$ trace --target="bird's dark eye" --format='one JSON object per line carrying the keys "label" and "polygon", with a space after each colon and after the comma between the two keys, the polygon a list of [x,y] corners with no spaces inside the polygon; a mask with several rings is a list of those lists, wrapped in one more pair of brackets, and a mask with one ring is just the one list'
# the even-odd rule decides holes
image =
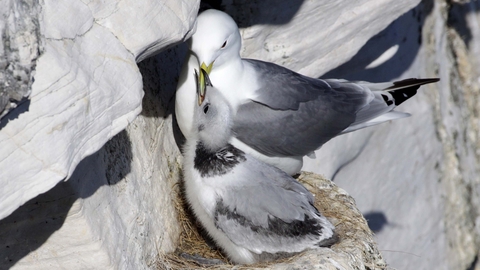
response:
{"label": "bird's dark eye", "polygon": [[225,41],[221,47],[221,49],[225,48],[227,44],[227,41]]}
{"label": "bird's dark eye", "polygon": [[204,106],[203,110],[205,114],[208,112],[209,108],[209,104],[208,104]]}

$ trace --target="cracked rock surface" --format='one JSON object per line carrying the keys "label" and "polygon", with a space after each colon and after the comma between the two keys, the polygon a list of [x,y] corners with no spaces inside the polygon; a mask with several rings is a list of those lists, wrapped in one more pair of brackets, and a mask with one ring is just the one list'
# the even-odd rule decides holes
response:
{"label": "cracked rock surface", "polygon": [[[71,176],[77,164],[85,157],[100,149],[103,144],[126,127],[140,113],[143,94],[141,75],[136,64],[137,60],[155,52],[161,47],[184,40],[193,26],[198,3],[187,4],[182,1],[168,1],[160,3],[145,1],[109,1],[102,4],[90,2],[72,1],[46,1],[31,4],[30,14],[26,12],[24,21],[32,21],[33,29],[30,34],[39,33],[38,38],[26,43],[35,48],[41,42],[44,52],[36,61],[35,78],[28,101],[21,104],[6,117],[1,119],[0,142],[0,181],[4,188],[0,190],[1,201],[0,218],[5,217],[28,200],[50,189],[60,181]],[[140,29],[148,38],[130,37],[125,41],[122,33],[130,29]],[[150,18],[148,22],[133,19],[129,8],[120,8],[123,5],[136,7],[135,17]],[[23,10],[29,5],[15,2],[10,7]],[[170,25],[163,24],[164,19],[169,19]],[[122,25],[117,16],[124,18]],[[30,91],[28,83],[23,85]],[[19,28],[19,33],[26,31]]]}

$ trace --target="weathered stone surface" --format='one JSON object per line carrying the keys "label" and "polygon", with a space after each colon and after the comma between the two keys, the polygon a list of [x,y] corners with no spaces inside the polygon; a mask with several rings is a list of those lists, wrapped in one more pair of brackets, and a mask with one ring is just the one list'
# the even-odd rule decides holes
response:
{"label": "weathered stone surface", "polygon": [[415,0],[401,1],[392,1],[388,0],[374,1],[364,0],[351,2],[335,1],[278,1],[269,0],[265,1],[234,1],[230,3],[223,1],[223,9],[239,22],[239,25],[245,27],[241,30],[243,45],[242,57],[261,59],[282,65],[308,76],[318,76],[343,63],[355,55],[360,48],[372,37],[401,15],[417,5],[421,1]]}
{"label": "weathered stone surface", "polygon": [[[112,10],[113,16],[104,10],[112,8],[113,2],[100,4],[90,7],[82,2],[74,1],[63,1],[59,3],[52,1],[44,1],[42,8],[36,8],[43,13],[34,15],[40,17],[40,32],[43,38],[45,53],[37,60],[35,79],[29,101],[23,103],[7,117],[1,120],[0,141],[0,183],[4,188],[0,190],[0,218],[4,217],[31,198],[52,188],[55,184],[71,175],[77,165],[82,159],[98,150],[109,139],[126,127],[141,111],[141,101],[143,96],[141,75],[135,63],[138,56],[144,57],[152,53],[151,49],[183,40],[193,25],[198,3],[194,2],[173,1],[163,2],[161,6],[154,2],[144,1],[128,7],[124,10]],[[150,14],[149,29],[142,20],[114,21],[112,29],[135,29],[144,31],[148,37],[141,46],[134,42],[123,44],[115,32],[96,21],[109,25],[118,13],[133,13]],[[164,24],[165,17],[171,19],[170,24]],[[152,37],[151,33],[160,33]]]}
{"label": "weathered stone surface", "polygon": [[8,113],[12,109],[16,108],[20,102],[25,102],[31,91],[32,79],[35,72],[36,61],[43,50],[38,29],[39,20],[38,16],[40,7],[37,0],[3,0],[0,6],[0,35],[2,39],[0,43],[0,119]]}
{"label": "weathered stone surface", "polygon": [[[471,3],[447,5],[445,1],[423,1],[420,5],[400,18],[371,40],[349,62],[326,74],[330,76],[377,81],[411,77],[440,77],[441,81],[435,85],[425,87],[413,98],[397,109],[412,113],[412,117],[336,138],[318,151],[316,160],[306,159],[304,169],[323,173],[352,195],[376,232],[376,238],[387,262],[394,267],[400,269],[468,269],[475,266],[480,246],[478,225],[480,160],[478,154],[480,133],[478,112],[480,95],[478,85],[479,69],[477,53],[479,49],[478,15],[474,11],[479,5]],[[370,69],[364,68],[384,51],[397,44],[398,52],[388,61],[375,68]]]}
{"label": "weathered stone surface", "polygon": [[[136,61],[153,53],[160,48],[187,39],[198,9],[198,1],[176,1],[152,1],[132,1],[121,9],[116,9],[117,1],[84,3],[76,1],[43,1],[38,9],[41,35],[45,51],[36,63],[36,74],[29,101],[22,104],[0,121],[0,219],[9,217],[1,221],[0,250],[0,264],[22,269],[57,268],[83,269],[88,268],[143,269],[152,264],[158,252],[171,251],[175,246],[179,228],[175,226],[176,214],[171,204],[172,188],[178,167],[176,160],[179,153],[171,135],[167,114],[159,115],[160,104],[149,105],[151,116],[139,117],[137,122],[102,148],[105,143],[131,123],[141,111],[144,85],[152,85],[148,90],[150,102],[159,102],[158,92],[167,93],[165,85],[174,90],[182,56],[175,56],[173,61],[165,57],[156,60],[168,64],[158,78],[153,76],[144,84]],[[115,16],[107,15],[109,9],[116,14],[131,14],[130,19],[110,22]],[[33,197],[47,191],[40,208]],[[128,36],[135,30],[148,36],[136,36],[133,43]],[[140,14],[149,21],[134,19]],[[48,192],[61,180],[60,187]],[[158,96],[152,98],[151,91],[156,91]],[[123,35],[124,43],[115,35]],[[41,226],[49,223],[55,226]]]}
{"label": "weathered stone surface", "polygon": [[99,238],[95,238],[83,213],[81,202],[69,182],[61,182],[51,190],[31,200],[19,208],[11,215],[0,221],[0,265],[0,269],[58,269],[62,268],[77,269],[90,269],[97,268],[106,269],[110,268],[110,261],[106,249],[102,248],[103,242]]}
{"label": "weathered stone surface", "polygon": [[105,27],[111,31],[119,40],[135,57],[137,62],[143,61],[142,60],[173,44],[184,41],[192,34],[192,29],[198,9],[198,1],[172,1],[130,0],[124,1],[110,0],[105,3],[100,4],[95,2],[88,4],[96,19],[96,23]]}
{"label": "weathered stone surface", "polygon": [[70,269],[147,269],[152,267],[159,253],[171,252],[177,247],[180,230],[177,221],[177,212],[173,203],[177,195],[181,156],[172,135],[172,104],[176,84],[175,75],[179,73],[182,63],[176,60],[184,57],[186,51],[184,45],[166,51],[139,64],[144,83],[145,96],[142,103],[143,111],[128,127],[110,140],[99,150],[82,161],[67,181],[59,183],[53,189],[26,203],[5,219],[0,220],[0,265],[11,266],[15,269],[41,269],[66,267]]}

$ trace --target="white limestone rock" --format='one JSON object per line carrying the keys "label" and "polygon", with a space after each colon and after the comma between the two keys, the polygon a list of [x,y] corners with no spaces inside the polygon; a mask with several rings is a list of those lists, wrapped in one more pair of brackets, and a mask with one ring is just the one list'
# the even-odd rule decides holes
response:
{"label": "white limestone rock", "polygon": [[[92,7],[77,1],[44,1],[40,18],[40,32],[43,38],[45,53],[38,59],[35,78],[29,102],[21,104],[13,113],[1,120],[0,141],[0,183],[4,188],[0,190],[0,218],[4,217],[31,198],[50,189],[61,180],[69,177],[82,159],[98,150],[106,141],[125,128],[141,111],[141,101],[143,96],[141,76],[136,65],[136,59],[153,53],[152,49],[184,40],[192,27],[198,3],[194,2],[174,1],[162,2],[162,5],[148,1],[127,1],[129,5],[125,10],[114,8],[111,15],[105,11],[113,8],[116,2],[98,3]],[[124,42],[117,35],[126,29],[135,29],[139,33],[145,32],[147,38],[131,37],[137,41]],[[133,14],[143,15],[150,14],[148,27],[143,20],[125,20],[125,14]],[[116,14],[123,14],[124,21],[116,18]],[[129,32],[125,32],[124,40],[129,41]],[[163,23],[165,18],[171,19],[168,24]],[[109,25],[110,29],[101,24]]]}
{"label": "white limestone rock", "polygon": [[[480,121],[477,113],[480,96],[478,83],[479,69],[477,54],[480,47],[478,26],[479,16],[471,11],[479,4],[455,4],[450,7],[442,0],[423,3],[391,25],[367,44],[372,48],[365,47],[350,61],[326,75],[350,79],[389,80],[412,77],[440,77],[441,81],[433,85],[423,87],[415,97],[400,106],[398,110],[412,113],[412,117],[339,137],[326,144],[317,154],[317,160],[305,159],[305,170],[322,172],[354,197],[360,209],[376,228],[376,238],[386,260],[391,266],[400,269],[474,269],[480,248],[478,224],[480,200],[479,191],[480,156],[475,149],[479,149]],[[399,49],[392,59],[375,68],[370,69],[364,68],[377,56],[395,44],[399,44]],[[457,27],[448,27],[446,20],[457,23]],[[452,12],[449,8],[464,11],[458,13]]]}
{"label": "white limestone rock", "polygon": [[60,269],[64,268],[73,269],[90,269],[97,268],[106,269],[111,268],[109,258],[103,243],[99,238],[95,238],[82,211],[82,206],[69,182],[62,182],[46,193],[36,197],[18,209],[11,215],[0,221],[0,238],[1,242],[0,249],[0,269]]}
{"label": "white limestone rock", "polygon": [[186,48],[181,46],[162,53],[139,64],[144,83],[145,96],[142,103],[143,111],[129,126],[106,143],[100,150],[82,160],[68,181],[59,183],[51,190],[31,200],[0,222],[0,242],[5,244],[0,244],[0,265],[14,269],[48,269],[55,268],[84,269],[148,269],[153,267],[159,253],[173,252],[177,246],[180,228],[177,222],[177,213],[174,202],[177,195],[181,156],[172,135],[172,110],[169,100],[174,94],[176,84],[175,77],[180,71],[181,62],[177,61],[185,56]]}
{"label": "white limestone rock", "polygon": [[127,1],[110,0],[101,4],[94,2],[88,4],[96,19],[96,23],[105,27],[110,30],[127,49],[134,55],[137,62],[139,62],[146,58],[171,45],[188,39],[192,32],[193,25],[197,14],[199,1],[184,0],[176,1],[127,0]]}
{"label": "white limestone rock", "polygon": [[233,3],[222,3],[226,12],[230,14],[238,21],[240,26],[248,26],[240,31],[243,38],[242,57],[261,59],[282,65],[308,76],[318,76],[343,63],[355,55],[358,50],[373,36],[382,30],[401,15],[417,5],[420,0],[396,1],[384,0],[376,1],[363,0],[359,1],[240,1]]}

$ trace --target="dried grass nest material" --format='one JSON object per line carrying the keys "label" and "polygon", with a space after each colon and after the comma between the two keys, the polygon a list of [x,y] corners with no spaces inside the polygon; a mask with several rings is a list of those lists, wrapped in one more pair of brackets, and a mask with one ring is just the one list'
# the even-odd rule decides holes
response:
{"label": "dried grass nest material", "polygon": [[341,241],[329,248],[323,248],[315,250],[310,250],[289,258],[272,263],[243,266],[239,265],[225,264],[209,266],[201,265],[194,261],[184,259],[180,253],[195,254],[205,258],[219,259],[227,263],[227,259],[216,249],[211,248],[200,234],[196,223],[191,216],[181,195],[177,202],[178,215],[182,231],[177,250],[173,253],[162,255],[157,264],[158,269],[290,269],[294,268],[307,269],[389,269],[378,250],[373,238],[373,234],[369,228],[366,221],[355,205],[355,200],[343,190],[330,181],[317,174],[306,172],[302,172],[298,179],[315,197],[315,205],[334,225]]}

